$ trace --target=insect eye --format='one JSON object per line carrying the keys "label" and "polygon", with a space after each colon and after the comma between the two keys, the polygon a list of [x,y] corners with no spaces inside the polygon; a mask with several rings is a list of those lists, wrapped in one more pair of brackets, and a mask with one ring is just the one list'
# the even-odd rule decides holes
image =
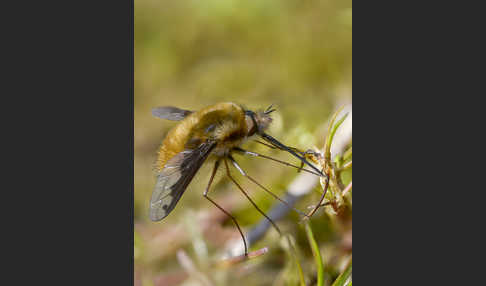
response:
{"label": "insect eye", "polygon": [[250,110],[246,110],[245,113],[245,115],[252,117],[255,115],[255,112],[254,112]]}

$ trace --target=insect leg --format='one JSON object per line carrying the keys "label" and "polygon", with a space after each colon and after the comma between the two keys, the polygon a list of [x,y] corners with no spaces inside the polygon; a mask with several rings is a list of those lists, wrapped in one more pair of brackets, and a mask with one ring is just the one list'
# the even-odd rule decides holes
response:
{"label": "insect leg", "polygon": [[[271,145],[264,142],[262,142],[258,140],[253,140],[256,142],[260,144],[264,145],[269,148],[273,149],[277,149],[282,150],[274,145]],[[306,153],[299,150],[299,149],[292,147],[288,147],[291,149],[305,156]],[[301,161],[301,165],[300,168],[296,171],[299,172],[303,169],[304,165],[303,161],[302,163]]]}
{"label": "insect leg", "polygon": [[322,205],[323,207],[322,203],[326,194],[329,184],[329,180],[326,180],[326,181],[323,192],[320,199],[318,204],[307,214],[307,217],[309,218],[317,211],[318,207],[319,209]]}
{"label": "insect leg", "polygon": [[231,175],[227,162],[226,158],[225,157],[224,161],[226,169],[227,175],[230,179],[239,189],[251,203],[272,225],[277,231],[281,236],[282,234],[280,230],[276,224],[258,207],[244,190],[236,181]]}
{"label": "insect leg", "polygon": [[278,148],[288,152],[289,153],[297,158],[302,162],[306,164],[319,174],[320,176],[324,176],[327,177],[327,175],[322,173],[322,171],[318,170],[315,166],[308,162],[302,155],[298,155],[295,151],[281,143],[277,140],[269,135],[262,132],[259,135],[266,141],[270,143]]}
{"label": "insect leg", "polygon": [[[269,148],[273,149],[277,149],[285,151],[285,150],[278,147],[277,146],[268,144],[269,143],[262,142],[258,140],[253,140],[256,142],[263,145],[267,146]],[[290,149],[296,152],[302,154],[300,155],[305,155],[306,152],[300,150],[300,149],[293,147],[287,147]]]}
{"label": "insect leg", "polygon": [[216,206],[219,209],[223,212],[229,217],[230,217],[236,226],[242,238],[244,245],[245,252],[245,256],[248,256],[248,249],[246,240],[242,231],[238,223],[234,217],[228,212],[209,197],[208,194],[209,190],[214,178],[220,163],[220,160],[217,160],[215,163],[209,182],[204,193],[203,192],[203,196]]}
{"label": "insect leg", "polygon": [[228,157],[233,164],[236,169],[244,176],[264,190],[278,200],[287,206],[287,207],[292,209],[301,215],[306,216],[306,214],[293,207],[288,203],[280,198],[272,192],[259,183],[245,172],[232,156],[228,156]]}
{"label": "insect leg", "polygon": [[273,145],[268,144],[260,141],[258,140],[253,140],[256,142],[263,145],[269,147],[267,148],[275,149],[279,149]]}
{"label": "insect leg", "polygon": [[324,203],[320,205],[314,206],[309,206],[309,209],[312,209],[316,207],[319,209],[319,208],[324,207],[332,204],[330,203],[332,202],[327,201],[329,202]]}
{"label": "insect leg", "polygon": [[310,170],[296,166],[287,162],[283,161],[264,155],[254,152],[248,151],[238,147],[237,147],[232,150],[239,152],[238,153],[245,155],[248,155],[256,157],[260,157],[268,159],[282,164],[288,166],[311,173],[318,176],[322,176],[320,174]]}

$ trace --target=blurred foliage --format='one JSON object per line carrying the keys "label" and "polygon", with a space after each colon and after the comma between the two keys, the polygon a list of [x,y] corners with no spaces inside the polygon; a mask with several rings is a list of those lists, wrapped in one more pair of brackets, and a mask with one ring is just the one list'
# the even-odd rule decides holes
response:
{"label": "blurred foliage", "polygon": [[[299,280],[295,264],[273,229],[251,249],[269,246],[267,254],[231,268],[218,269],[210,265],[216,254],[221,252],[228,241],[238,237],[237,231],[228,219],[201,196],[208,180],[210,167],[204,166],[190,185],[175,210],[163,222],[153,223],[148,218],[148,201],[155,181],[153,169],[157,148],[167,133],[176,123],[151,117],[151,107],[169,105],[194,110],[222,101],[232,101],[253,109],[264,108],[273,103],[278,110],[272,114],[274,121],[268,133],[284,143],[305,150],[317,146],[323,146],[331,114],[340,106],[351,101],[352,63],[352,14],[351,1],[283,0],[215,0],[195,1],[135,0],[135,93],[135,163],[135,273],[137,285],[203,285],[208,281],[213,285],[256,285],[295,285]],[[313,234],[321,252],[328,283],[332,282],[344,269],[351,253],[346,243],[351,229],[351,214],[335,215],[321,209],[311,218]],[[245,231],[262,218],[259,214],[220,172],[213,186],[212,197],[235,215]],[[257,158],[239,157],[239,163],[246,171],[277,194],[283,194],[287,186],[297,174],[294,170]],[[300,225],[298,215],[291,213],[277,224],[294,238],[297,251],[307,284],[312,285],[317,282],[317,271],[304,227]],[[268,210],[275,201],[242,178],[233,174],[263,210]],[[250,142],[245,144],[245,148],[296,163],[287,155]],[[184,250],[205,278],[191,274],[182,265],[179,250]],[[317,202],[320,195],[317,190],[295,206],[303,211]],[[351,181],[351,167],[341,173],[344,185]],[[340,156],[336,164],[341,166],[352,159]]]}

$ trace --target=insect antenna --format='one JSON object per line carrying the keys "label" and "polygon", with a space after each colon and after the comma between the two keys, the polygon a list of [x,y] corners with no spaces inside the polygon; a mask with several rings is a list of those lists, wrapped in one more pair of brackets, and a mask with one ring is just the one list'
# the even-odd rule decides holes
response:
{"label": "insect antenna", "polygon": [[300,214],[300,215],[307,216],[305,213],[293,207],[287,202],[279,197],[269,190],[259,183],[245,172],[243,170],[232,156],[231,155],[227,157],[231,160],[231,161],[236,169],[245,177],[246,177],[251,181],[257,185],[275,198],[287,206],[288,208],[293,210]]}
{"label": "insect antenna", "polygon": [[275,111],[276,111],[276,109],[272,109],[273,105],[272,103],[264,112],[265,114],[269,114]]}
{"label": "insect antenna", "polygon": [[[246,240],[242,231],[238,223],[235,218],[230,213],[220,206],[208,196],[208,194],[209,190],[214,178],[219,166],[221,160],[217,160],[215,163],[209,182],[204,193],[203,192],[203,196],[216,206],[219,209],[223,212],[229,217],[230,217],[236,226],[240,234],[243,241],[245,252],[245,257],[248,256],[248,249]],[[226,160],[225,163],[226,165]]]}
{"label": "insect antenna", "polygon": [[278,232],[280,236],[282,236],[282,232],[281,231],[278,227],[273,221],[273,220],[268,217],[254,202],[249,196],[245,190],[241,187],[231,175],[227,162],[226,158],[225,157],[224,161],[226,169],[227,175],[229,178],[238,188],[245,196],[258,211],[259,212],[268,220],[277,231]]}

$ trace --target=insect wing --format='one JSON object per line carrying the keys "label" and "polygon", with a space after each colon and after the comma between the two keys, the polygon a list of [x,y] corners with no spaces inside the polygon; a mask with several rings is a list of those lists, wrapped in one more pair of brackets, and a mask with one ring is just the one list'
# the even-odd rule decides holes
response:
{"label": "insect wing", "polygon": [[152,221],[159,221],[166,217],[174,208],[189,184],[212,150],[215,146],[215,143],[211,142],[205,142],[197,148],[193,150],[186,150],[179,153],[169,160],[157,176],[157,181],[150,201],[149,216]]}
{"label": "insect wing", "polygon": [[162,107],[157,107],[152,109],[152,115],[160,118],[175,121],[179,121],[183,119],[188,115],[192,113],[194,111],[185,110],[170,106],[164,106]]}

